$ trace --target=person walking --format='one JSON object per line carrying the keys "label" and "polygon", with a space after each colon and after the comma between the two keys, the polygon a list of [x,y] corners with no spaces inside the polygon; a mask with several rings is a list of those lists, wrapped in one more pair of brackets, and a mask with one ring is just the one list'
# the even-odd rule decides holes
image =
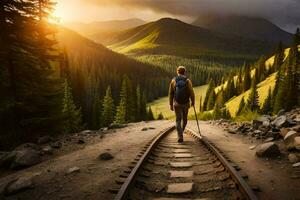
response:
{"label": "person walking", "polygon": [[191,80],[189,79],[185,76],[186,72],[186,71],[185,67],[181,66],[180,65],[177,69],[177,76],[170,81],[169,92],[169,98],[170,110],[175,111],[176,119],[176,127],[178,135],[178,142],[181,143],[183,142],[183,133],[187,124],[187,120],[188,112],[190,105],[193,106],[195,105],[195,95],[193,89]]}

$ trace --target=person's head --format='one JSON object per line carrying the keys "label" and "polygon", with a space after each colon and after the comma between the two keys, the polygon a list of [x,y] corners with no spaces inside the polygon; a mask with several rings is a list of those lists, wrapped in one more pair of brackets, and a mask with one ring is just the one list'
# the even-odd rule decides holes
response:
{"label": "person's head", "polygon": [[180,75],[185,75],[186,69],[184,66],[179,66],[177,69],[177,74]]}

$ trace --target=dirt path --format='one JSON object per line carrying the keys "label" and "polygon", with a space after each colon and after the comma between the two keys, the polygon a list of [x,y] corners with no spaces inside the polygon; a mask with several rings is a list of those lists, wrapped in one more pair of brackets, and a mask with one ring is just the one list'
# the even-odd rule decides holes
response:
{"label": "dirt path", "polygon": [[[156,121],[147,123],[143,122],[129,125],[128,127],[109,132],[105,137],[95,144],[87,145],[83,148],[75,151],[64,154],[35,166],[12,174],[4,177],[0,178],[0,194],[6,184],[13,179],[31,174],[37,174],[34,180],[34,188],[11,196],[5,197],[0,195],[0,200],[23,199],[29,200],[42,199],[52,200],[61,199],[87,199],[91,200],[96,199],[113,199],[113,195],[107,190],[115,187],[115,181],[121,173],[137,155],[147,142],[161,131],[175,123],[168,121]],[[283,199],[287,200],[292,199],[300,199],[300,181],[299,176],[295,180],[291,178],[295,169],[291,168],[291,165],[286,158],[274,160],[266,160],[258,158],[254,155],[255,151],[248,148],[261,141],[251,142],[242,136],[230,134],[217,127],[201,121],[201,128],[203,133],[232,159],[249,176],[250,184],[258,185],[261,190],[258,194],[261,199]],[[106,162],[98,159],[99,153],[110,152],[115,158]],[[68,175],[66,175],[66,171],[72,167],[79,167],[81,172]],[[188,123],[192,129],[196,130],[196,122],[192,121]],[[149,129],[145,131],[140,130],[146,127],[153,127],[156,129]]]}
{"label": "dirt path", "polygon": [[[156,121],[148,123],[143,122],[130,125],[123,129],[119,129],[114,133],[106,134],[104,138],[98,143],[86,147],[80,150],[75,151],[47,161],[35,166],[4,177],[0,179],[0,191],[11,180],[17,177],[27,176],[25,174],[39,174],[34,180],[34,188],[8,197],[0,196],[0,199],[10,200],[13,199],[26,199],[30,200],[41,199],[45,200],[68,199],[87,199],[91,200],[96,199],[110,200],[114,196],[107,190],[114,187],[115,181],[120,174],[137,155],[147,142],[164,129],[171,126],[170,121]],[[99,154],[105,152],[109,152],[115,157],[112,160],[104,161],[98,159]],[[70,168],[75,166],[80,168],[80,172],[68,175],[66,175],[66,171]],[[145,131],[140,130],[145,127],[153,127],[156,129],[149,129]]]}
{"label": "dirt path", "polygon": [[[240,166],[243,172],[248,175],[250,185],[257,186],[260,188],[261,192],[256,193],[260,199],[283,200],[293,200],[300,199],[300,179],[299,174],[294,174],[299,170],[292,167],[286,157],[278,159],[271,160],[259,158],[255,156],[255,150],[250,150],[249,147],[261,143],[261,141],[255,141],[247,139],[243,136],[230,134],[224,131],[220,128],[209,124],[205,122],[200,123],[202,133],[211,141],[217,145],[233,161]],[[190,121],[188,126],[197,131],[196,121]]]}

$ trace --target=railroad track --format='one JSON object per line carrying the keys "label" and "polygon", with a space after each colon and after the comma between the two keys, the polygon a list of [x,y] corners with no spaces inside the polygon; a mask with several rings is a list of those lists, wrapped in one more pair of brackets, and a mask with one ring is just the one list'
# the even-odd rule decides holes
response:
{"label": "railroad track", "polygon": [[132,164],[128,170],[124,170],[126,175],[121,176],[124,180],[118,182],[122,185],[115,196],[115,200],[119,200],[130,199],[135,200],[141,199],[145,200],[149,199],[162,200],[197,199],[246,199],[255,200],[257,198],[245,181],[240,176],[231,164],[224,157],[215,146],[214,146],[205,138],[201,137],[191,129],[185,130],[185,141],[181,144],[177,143],[177,134],[174,126],[162,132],[149,143],[145,147]]}

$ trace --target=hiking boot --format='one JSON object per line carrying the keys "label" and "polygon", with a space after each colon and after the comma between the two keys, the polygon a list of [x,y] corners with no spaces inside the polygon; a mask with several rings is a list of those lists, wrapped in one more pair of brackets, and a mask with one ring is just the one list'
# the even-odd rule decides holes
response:
{"label": "hiking boot", "polygon": [[183,141],[183,139],[181,138],[177,140],[179,141],[177,142],[182,143]]}

